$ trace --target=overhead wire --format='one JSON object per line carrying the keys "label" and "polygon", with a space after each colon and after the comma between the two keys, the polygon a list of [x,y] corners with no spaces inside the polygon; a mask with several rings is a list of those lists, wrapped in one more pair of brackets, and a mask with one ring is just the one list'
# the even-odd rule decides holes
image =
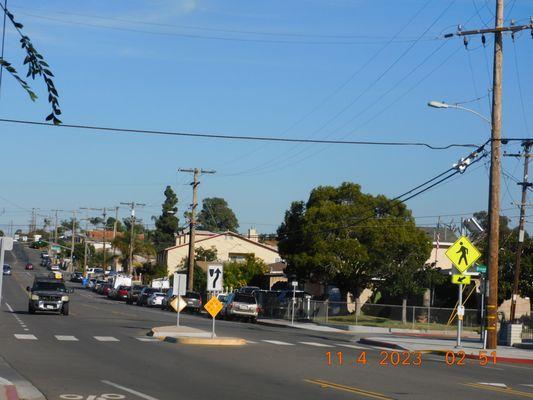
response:
{"label": "overhead wire", "polygon": [[[6,29],[7,19],[6,21],[7,16],[6,12],[7,8],[7,0],[4,0],[3,13],[2,37],[1,42],[0,59],[4,60],[5,45]],[[4,64],[0,65],[0,95],[1,97],[2,88]]]}

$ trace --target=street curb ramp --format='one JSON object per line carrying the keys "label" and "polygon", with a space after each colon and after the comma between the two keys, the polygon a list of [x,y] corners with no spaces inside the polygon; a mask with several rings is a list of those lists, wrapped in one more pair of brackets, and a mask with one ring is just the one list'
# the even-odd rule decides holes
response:
{"label": "street curb ramp", "polygon": [[28,400],[46,400],[46,397],[30,382],[22,376],[1,357],[0,358],[0,400],[17,400],[21,399]]}

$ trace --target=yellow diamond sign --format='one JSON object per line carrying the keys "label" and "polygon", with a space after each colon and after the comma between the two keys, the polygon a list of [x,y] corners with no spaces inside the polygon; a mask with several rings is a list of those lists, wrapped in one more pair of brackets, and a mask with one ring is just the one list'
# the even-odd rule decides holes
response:
{"label": "yellow diamond sign", "polygon": [[223,304],[216,298],[218,297],[212,297],[204,306],[204,307],[210,315],[214,318],[215,318],[218,313],[220,312],[223,307]]}
{"label": "yellow diamond sign", "polygon": [[481,254],[475,246],[469,241],[467,237],[462,236],[446,251],[446,255],[455,266],[459,272],[463,273],[471,267],[479,258]]}

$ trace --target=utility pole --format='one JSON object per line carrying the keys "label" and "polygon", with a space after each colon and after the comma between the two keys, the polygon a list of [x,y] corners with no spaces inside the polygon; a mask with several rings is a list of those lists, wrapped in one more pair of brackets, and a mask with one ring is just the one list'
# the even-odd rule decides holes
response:
{"label": "utility pole", "polygon": [[88,210],[102,211],[103,219],[103,232],[102,230],[103,235],[102,239],[103,241],[103,263],[102,267],[105,272],[107,264],[106,251],[106,222],[107,210],[112,207],[110,207],[96,208],[82,207],[79,209]]}
{"label": "utility pole", "polygon": [[525,217],[527,202],[527,194],[528,188],[533,186],[533,183],[528,182],[528,172],[529,158],[531,158],[530,151],[530,147],[533,146],[533,140],[528,140],[523,142],[524,151],[523,155],[524,159],[524,168],[523,181],[517,184],[522,186],[522,194],[520,206],[519,232],[518,239],[518,244],[516,252],[516,260],[515,264],[513,288],[510,313],[510,323],[516,323],[516,304],[519,291],[519,286],[521,257],[525,232]]}
{"label": "utility pole", "polygon": [[71,263],[72,269],[71,267],[71,272],[74,272],[74,258],[73,260],[74,254],[74,250],[76,226],[76,212],[74,209],[73,214],[72,226],[71,239],[71,246],[70,257]]}
{"label": "utility pole", "polygon": [[133,254],[135,238],[135,219],[136,221],[135,212],[135,206],[146,206],[142,203],[130,202],[122,202],[121,204],[129,206],[131,210],[130,229],[129,255],[128,260],[128,271],[130,268],[133,273]]}
{"label": "utility pole", "polygon": [[58,244],[58,212],[63,211],[65,210],[56,209],[55,210],[51,210],[55,212],[54,227],[54,243]]}
{"label": "utility pole", "polygon": [[195,168],[193,169],[180,169],[177,171],[182,172],[193,173],[194,180],[191,184],[193,188],[193,201],[191,205],[191,211],[189,233],[188,267],[187,288],[189,291],[193,291],[194,277],[195,246],[196,213],[196,209],[198,205],[197,196],[197,189],[200,182],[198,180],[200,174],[213,174],[217,172],[213,170],[205,170],[203,169]]}
{"label": "utility pole", "polygon": [[494,34],[493,72],[491,138],[491,158],[489,191],[488,220],[489,227],[488,238],[488,291],[489,295],[487,303],[487,349],[497,349],[497,325],[498,287],[499,251],[500,184],[501,156],[502,99],[503,36],[503,32],[510,32],[513,39],[516,32],[527,30],[533,30],[533,22],[523,25],[517,25],[513,23],[509,26],[504,26],[504,0],[496,0],[495,27],[465,31],[460,29],[455,33],[446,34],[443,38],[449,38],[454,36],[461,36],[465,45],[468,46],[468,36],[481,35],[482,44],[486,44],[485,34]]}
{"label": "utility pole", "polygon": [[[115,217],[113,233],[113,240],[117,239],[116,238],[117,232],[118,219],[118,216],[119,206],[115,207]],[[117,246],[113,245],[113,255],[115,259],[116,253],[116,247]]]}

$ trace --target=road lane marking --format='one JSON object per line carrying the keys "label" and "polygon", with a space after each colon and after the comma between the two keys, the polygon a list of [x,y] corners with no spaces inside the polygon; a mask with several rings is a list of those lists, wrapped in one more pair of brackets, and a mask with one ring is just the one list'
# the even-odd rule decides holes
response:
{"label": "road lane marking", "polygon": [[159,400],[156,398],[151,396],[127,387],[105,380],[100,381],[105,384],[109,385],[127,392],[135,395],[146,400]]}
{"label": "road lane marking", "polygon": [[355,387],[344,385],[326,381],[321,379],[304,379],[305,382],[311,383],[316,385],[320,385],[324,389],[330,388],[348,392],[353,393],[372,398],[383,400],[393,400],[393,399],[383,394],[369,391]]}
{"label": "road lane marking", "polygon": [[252,344],[257,344],[258,342],[250,340],[246,340],[247,343]]}
{"label": "road lane marking", "polygon": [[54,335],[57,340],[62,341],[78,341],[78,340],[75,336],[69,335]]}
{"label": "road lane marking", "polygon": [[492,391],[518,396],[529,398],[533,398],[533,393],[529,392],[524,392],[512,389],[508,387],[504,388],[500,387],[485,385],[487,384],[469,383],[465,383],[467,384],[462,384],[464,385],[472,388]]}
{"label": "road lane marking", "polygon": [[336,343],[335,345],[337,346],[341,346],[349,348],[365,350],[367,350],[367,348],[360,346],[355,345],[347,344]]}
{"label": "road lane marking", "polygon": [[294,345],[294,344],[286,342],[274,340],[261,340],[264,342],[277,345],[291,346]]}
{"label": "road lane marking", "polygon": [[116,338],[111,336],[94,336],[94,339],[98,341],[105,342],[117,342],[120,340]]}
{"label": "road lane marking", "polygon": [[137,340],[144,342],[159,342],[162,340],[156,339],[158,338],[142,337],[136,337]]}
{"label": "road lane marking", "polygon": [[333,347],[333,346],[321,343],[315,342],[300,342],[298,343],[311,346],[320,347]]}
{"label": "road lane marking", "polygon": [[32,334],[14,334],[15,338],[19,339],[20,340],[37,340],[37,337]]}

